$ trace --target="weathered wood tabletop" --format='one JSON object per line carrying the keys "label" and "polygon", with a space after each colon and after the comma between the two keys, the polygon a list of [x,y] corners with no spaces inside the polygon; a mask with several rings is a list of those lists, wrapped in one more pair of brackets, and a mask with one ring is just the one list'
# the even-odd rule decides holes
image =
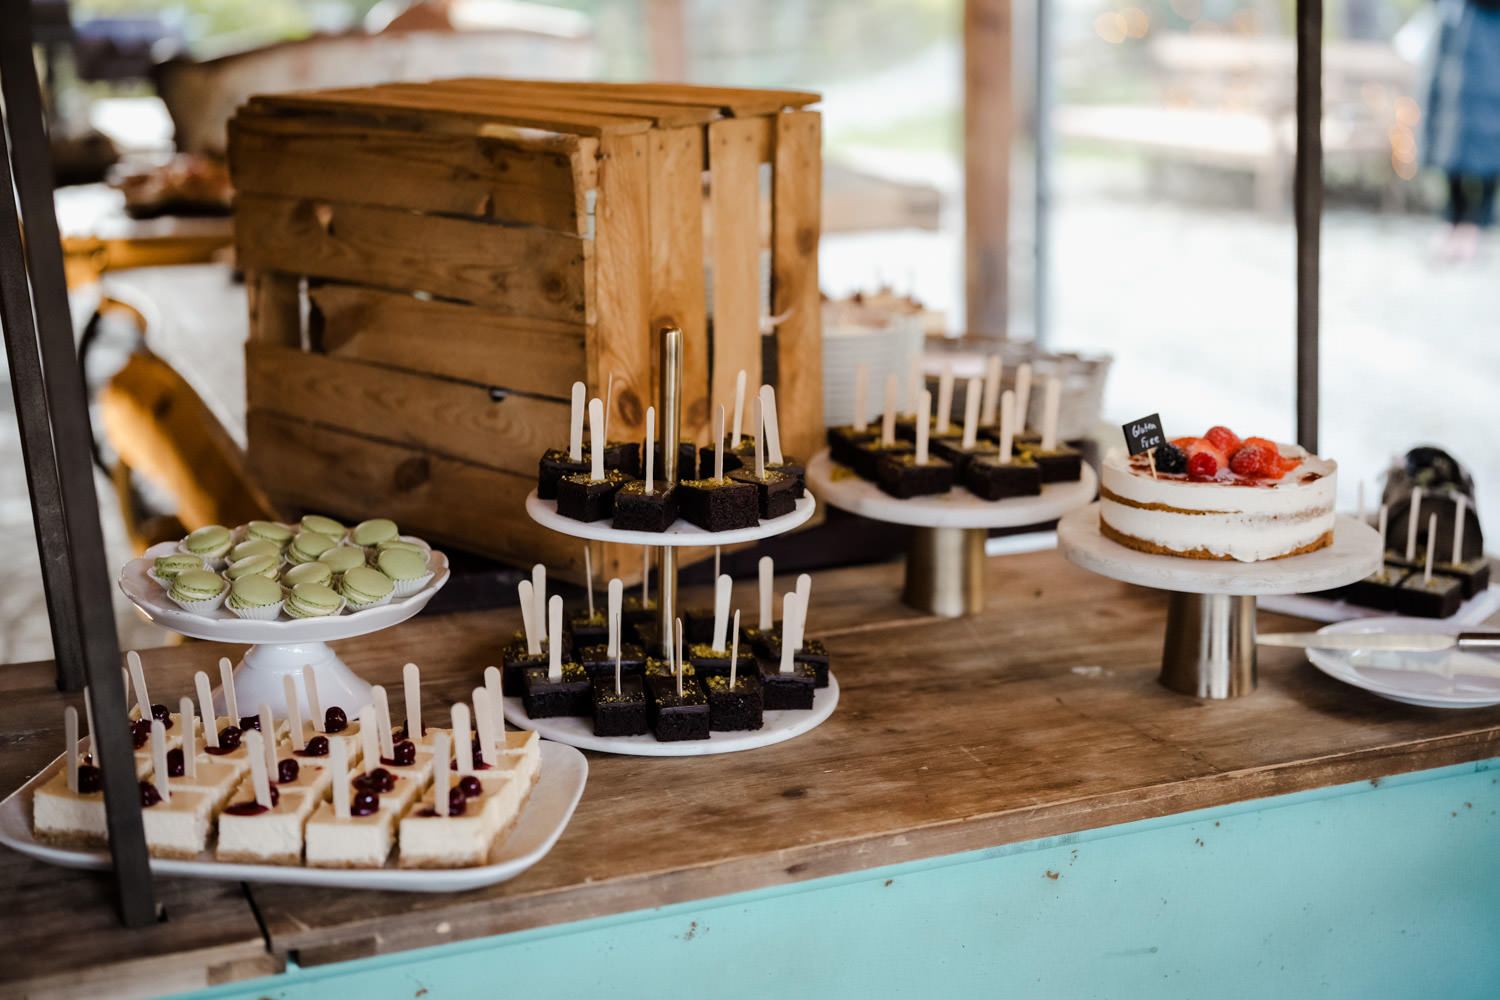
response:
{"label": "weathered wood tabletop", "polygon": [[[1210,703],[1170,693],[1157,684],[1165,595],[1094,576],[1050,551],[990,560],[989,608],[982,616],[954,621],[923,616],[899,604],[900,564],[832,570],[815,577],[810,633],[828,640],[843,697],[827,723],[794,741],[746,753],[678,760],[590,755],[589,786],[571,824],[547,859],[512,881],[469,893],[418,895],[159,880],[169,922],[142,933],[114,929],[104,882],[0,853],[0,933],[19,960],[0,964],[0,994],[66,969],[73,975],[149,977],[130,993],[165,991],[156,969],[205,981],[263,974],[292,952],[306,966],[701,898],[1263,797],[1500,755],[1500,708],[1444,712],[1393,703],[1326,678],[1294,650],[1261,649],[1260,688],[1251,698]],[[433,705],[468,693],[520,617],[512,610],[415,619],[398,628],[337,644],[342,658],[369,680],[394,685],[408,659],[423,666],[424,697]],[[46,664],[0,669],[0,784],[13,788],[58,752],[60,705]],[[191,672],[237,649],[194,643],[143,654],[154,689],[174,698],[189,690]],[[1304,627],[1304,622],[1262,614],[1262,628]],[[736,590],[738,606],[753,607],[753,580]],[[244,893],[251,897],[264,927],[264,943]]]}

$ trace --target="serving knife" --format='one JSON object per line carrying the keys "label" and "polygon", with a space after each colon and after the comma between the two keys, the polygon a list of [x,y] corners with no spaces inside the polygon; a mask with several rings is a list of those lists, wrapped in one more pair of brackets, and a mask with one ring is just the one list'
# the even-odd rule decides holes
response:
{"label": "serving knife", "polygon": [[1411,652],[1433,652],[1451,649],[1483,653],[1500,653],[1500,631],[1487,632],[1471,631],[1454,634],[1357,632],[1335,633],[1271,633],[1257,635],[1257,644],[1319,649]]}

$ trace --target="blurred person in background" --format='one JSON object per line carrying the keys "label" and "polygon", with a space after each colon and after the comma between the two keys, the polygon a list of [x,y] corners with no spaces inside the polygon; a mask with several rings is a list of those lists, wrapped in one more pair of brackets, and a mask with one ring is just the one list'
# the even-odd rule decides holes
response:
{"label": "blurred person in background", "polygon": [[1427,164],[1443,170],[1447,175],[1449,200],[1445,216],[1450,225],[1441,252],[1448,261],[1469,261],[1479,249],[1481,234],[1493,225],[1500,166],[1500,0],[1436,0],[1440,21],[1425,121],[1425,151]]}

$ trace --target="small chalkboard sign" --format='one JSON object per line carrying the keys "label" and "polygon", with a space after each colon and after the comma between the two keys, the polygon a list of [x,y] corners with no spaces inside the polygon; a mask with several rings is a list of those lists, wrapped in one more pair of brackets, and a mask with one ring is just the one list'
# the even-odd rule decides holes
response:
{"label": "small chalkboard sign", "polygon": [[1161,426],[1159,414],[1154,413],[1122,425],[1130,455],[1134,455],[1161,446],[1167,440]]}

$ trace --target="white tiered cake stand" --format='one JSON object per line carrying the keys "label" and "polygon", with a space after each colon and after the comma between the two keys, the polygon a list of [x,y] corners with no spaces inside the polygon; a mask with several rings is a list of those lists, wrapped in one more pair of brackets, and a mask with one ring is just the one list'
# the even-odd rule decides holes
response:
{"label": "white tiered cake stand", "polygon": [[1256,685],[1256,597],[1314,592],[1354,583],[1379,569],[1382,559],[1379,533],[1351,516],[1337,515],[1332,545],[1306,554],[1255,563],[1191,559],[1137,551],[1103,536],[1099,530],[1098,502],[1068,513],[1058,524],[1059,547],[1070,560],[1087,569],[1122,582],[1170,591],[1160,681],[1169,689],[1203,698],[1228,698],[1249,694]]}
{"label": "white tiered cake stand", "polygon": [[908,552],[903,600],[913,608],[952,618],[979,612],[984,606],[984,546],[988,529],[1018,527],[1049,522],[1095,498],[1098,476],[1085,462],[1079,481],[1044,485],[1040,495],[987,501],[958,486],[945,494],[900,500],[888,495],[877,486],[831,460],[826,449],[816,455],[807,466],[807,481],[829,505],[875,520],[915,527]]}
{"label": "white tiered cake stand", "polygon": [[[440,552],[431,551],[429,564],[434,576],[421,590],[378,607],[326,617],[291,620],[260,621],[240,619],[225,607],[205,614],[188,613],[169,598],[165,589],[146,574],[156,557],[177,551],[176,542],[165,542],[148,549],[143,557],[131,560],[121,569],[119,588],[143,614],[161,627],[190,637],[223,642],[252,644],[235,668],[235,689],[241,710],[267,703],[278,717],[285,714],[284,675],[300,677],[305,669],[314,670],[320,701],[324,706],[339,705],[351,714],[370,702],[370,685],[351,670],[326,643],[375,632],[402,623],[420,611],[449,579],[448,559]],[[305,686],[301,684],[303,718],[308,717]],[[223,710],[223,693],[216,695],[218,707]]]}

